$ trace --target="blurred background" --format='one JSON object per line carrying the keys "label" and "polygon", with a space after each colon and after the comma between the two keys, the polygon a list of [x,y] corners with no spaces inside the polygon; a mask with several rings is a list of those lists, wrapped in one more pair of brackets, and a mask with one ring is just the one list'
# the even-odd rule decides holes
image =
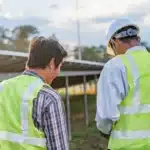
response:
{"label": "blurred background", "polygon": [[[141,28],[141,32],[142,40],[143,44],[149,47],[150,30],[150,8],[149,10],[150,0],[101,0],[103,1],[95,0],[57,0],[53,1],[45,0],[40,1],[34,0],[0,0],[0,49],[4,49],[18,51],[27,52],[28,48],[28,44],[31,38],[38,35],[49,37],[51,35],[59,41],[67,50],[71,59],[77,58],[87,60],[101,61],[106,62],[109,56],[105,52],[105,31],[110,21],[119,17],[127,17],[135,21]],[[77,53],[79,48],[82,54]]]}
{"label": "blurred background", "polygon": [[[5,50],[21,52],[28,52],[28,46],[31,39],[36,36],[41,36],[52,37],[60,42],[69,54],[67,59],[72,60],[76,59],[100,62],[106,63],[111,57],[106,53],[105,40],[105,31],[111,21],[119,17],[127,17],[137,23],[141,29],[142,45],[146,46],[147,50],[150,51],[150,8],[149,10],[150,0],[54,0],[0,0],[0,50]],[[78,85],[69,88],[71,107],[72,132],[73,138],[71,142],[70,142],[72,150],[100,150],[98,149],[104,150],[106,147],[107,141],[101,137],[95,126],[95,122],[94,119],[95,115],[96,87],[94,82],[87,83],[87,90],[86,92],[88,97],[90,122],[88,127],[83,126],[83,120],[84,116],[83,111],[83,96],[84,91],[80,87],[83,85]],[[65,98],[64,89],[57,89],[60,94]]]}

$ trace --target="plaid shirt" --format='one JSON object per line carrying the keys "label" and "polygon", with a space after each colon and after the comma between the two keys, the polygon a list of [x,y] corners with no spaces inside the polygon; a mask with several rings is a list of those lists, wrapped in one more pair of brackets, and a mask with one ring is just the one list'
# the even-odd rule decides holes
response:
{"label": "plaid shirt", "polygon": [[[39,130],[44,132],[46,140],[47,148],[47,150],[67,150],[69,149],[68,142],[68,137],[66,125],[66,121],[64,108],[64,104],[59,94],[53,89],[45,85],[40,91],[36,99],[34,99],[33,104],[33,111],[32,116],[35,127]],[[36,74],[30,71],[26,71],[22,74],[38,76]]]}

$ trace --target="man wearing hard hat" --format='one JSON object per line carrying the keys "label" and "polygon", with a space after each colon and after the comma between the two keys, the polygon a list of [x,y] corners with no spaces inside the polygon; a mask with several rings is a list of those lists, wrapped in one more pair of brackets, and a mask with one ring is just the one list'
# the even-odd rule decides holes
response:
{"label": "man wearing hard hat", "polygon": [[124,19],[118,19],[112,22],[107,31],[106,37],[107,39],[107,49],[109,53],[116,55],[117,56],[107,62],[102,71],[97,87],[97,106],[96,119],[97,127],[104,135],[108,135],[109,139],[108,149],[113,150],[150,150],[150,57],[148,52],[145,47],[141,46],[140,47],[139,27],[131,21],[127,19],[123,18]]}

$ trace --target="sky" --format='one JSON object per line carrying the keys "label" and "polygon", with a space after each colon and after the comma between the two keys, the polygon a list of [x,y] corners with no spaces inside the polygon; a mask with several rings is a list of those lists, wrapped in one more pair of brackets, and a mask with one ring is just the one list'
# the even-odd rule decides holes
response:
{"label": "sky", "polygon": [[0,24],[7,28],[13,28],[16,26],[24,24],[28,24],[36,26],[39,30],[41,35],[46,36],[46,37],[50,36],[54,33],[62,44],[67,44],[71,47],[78,45],[77,34],[77,28],[76,19],[78,18],[80,21],[80,27],[81,45],[86,45],[90,46],[93,45],[98,46],[101,44],[105,44],[105,31],[108,26],[112,20],[122,17],[126,17],[134,21],[140,26],[141,30],[141,36],[143,41],[150,43],[150,0],[78,0],[78,11],[76,11],[76,0],[0,0]]}

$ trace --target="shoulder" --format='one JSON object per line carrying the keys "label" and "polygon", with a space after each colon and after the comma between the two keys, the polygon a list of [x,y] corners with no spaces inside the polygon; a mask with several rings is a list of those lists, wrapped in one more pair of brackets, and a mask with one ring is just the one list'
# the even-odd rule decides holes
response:
{"label": "shoulder", "polygon": [[39,93],[44,95],[45,99],[44,97],[44,106],[47,107],[48,105],[54,103],[52,104],[56,103],[54,104],[59,104],[61,101],[61,97],[57,92],[56,90],[49,86],[45,85],[44,85],[40,91]]}
{"label": "shoulder", "polygon": [[124,65],[122,60],[120,56],[117,56],[115,57],[110,60],[105,64],[104,69],[111,69],[109,70],[116,69],[121,69],[125,68],[125,65]]}
{"label": "shoulder", "polygon": [[126,69],[125,65],[124,65],[122,60],[120,56],[117,56],[113,58],[106,63],[101,73],[101,74],[99,82],[103,82],[101,81],[106,80],[115,81],[113,80],[118,78],[118,80],[120,76],[124,78],[126,75]]}
{"label": "shoulder", "polygon": [[102,71],[102,72],[111,73],[116,74],[114,73],[120,72],[121,73],[125,73],[126,72],[126,68],[120,56],[117,56],[113,58],[106,63]]}
{"label": "shoulder", "polygon": [[44,85],[42,89],[42,91],[46,93],[48,97],[49,96],[52,96],[56,99],[61,99],[61,97],[56,90],[51,87],[52,86]]}

